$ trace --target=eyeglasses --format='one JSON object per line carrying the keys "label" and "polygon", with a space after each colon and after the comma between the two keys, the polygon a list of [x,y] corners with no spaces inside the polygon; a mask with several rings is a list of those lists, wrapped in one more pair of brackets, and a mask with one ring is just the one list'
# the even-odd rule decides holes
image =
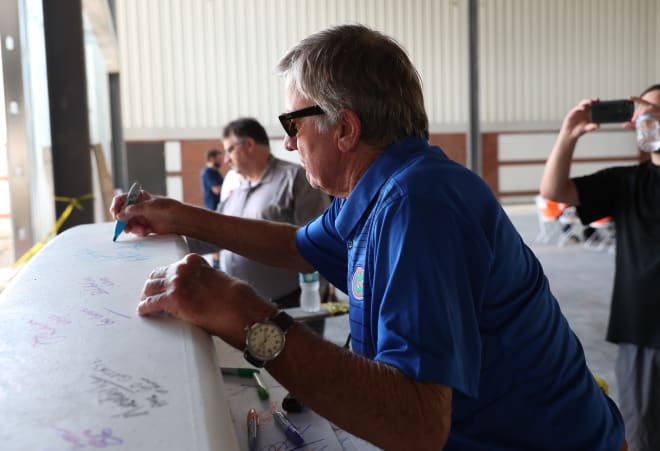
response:
{"label": "eyeglasses", "polygon": [[298,129],[295,120],[296,119],[317,115],[321,115],[325,113],[321,107],[317,105],[308,107],[287,113],[282,114],[278,117],[285,131],[289,137],[294,137],[298,134]]}
{"label": "eyeglasses", "polygon": [[245,142],[245,140],[240,140],[227,147],[225,150],[227,154],[231,154],[237,147],[244,144]]}

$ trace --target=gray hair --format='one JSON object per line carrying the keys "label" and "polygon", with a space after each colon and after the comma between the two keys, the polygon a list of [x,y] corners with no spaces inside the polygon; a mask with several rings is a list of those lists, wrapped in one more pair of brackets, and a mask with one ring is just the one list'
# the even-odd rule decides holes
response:
{"label": "gray hair", "polygon": [[370,145],[383,147],[411,135],[428,138],[428,120],[425,110],[420,76],[403,49],[394,39],[357,23],[329,28],[305,38],[285,55],[277,65],[277,70],[285,79],[287,84],[303,96],[319,105],[327,113],[317,118],[317,127],[320,132],[325,132],[337,122],[341,108],[348,108],[356,113],[362,124],[362,141]]}

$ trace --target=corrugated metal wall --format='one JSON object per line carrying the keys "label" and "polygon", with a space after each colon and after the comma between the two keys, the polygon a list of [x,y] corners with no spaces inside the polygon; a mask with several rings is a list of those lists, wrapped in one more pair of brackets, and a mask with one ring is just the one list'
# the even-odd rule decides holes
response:
{"label": "corrugated metal wall", "polygon": [[580,99],[590,97],[615,98],[638,93],[648,85],[660,81],[660,59],[657,55],[658,29],[660,22],[660,3],[656,0],[484,0],[481,9],[481,103],[483,120],[490,122],[557,121]]}
{"label": "corrugated metal wall", "polygon": [[[464,130],[467,119],[467,0],[117,0],[117,25],[121,51],[123,114],[126,140],[217,137],[220,125],[240,115],[251,115],[262,121],[273,134],[281,134],[276,117],[283,109],[283,89],[273,70],[279,58],[298,40],[326,26],[351,21],[364,23],[396,38],[408,51],[423,79],[432,132]],[[656,50],[660,9],[658,0],[482,0],[480,11],[481,118],[483,130],[540,129],[557,126],[568,109],[583,97],[617,98],[637,92],[660,78],[660,62]]]}

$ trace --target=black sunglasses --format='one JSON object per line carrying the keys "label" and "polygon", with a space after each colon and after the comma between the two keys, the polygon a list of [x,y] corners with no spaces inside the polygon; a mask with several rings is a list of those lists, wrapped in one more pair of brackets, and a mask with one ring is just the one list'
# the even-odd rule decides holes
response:
{"label": "black sunglasses", "polygon": [[298,131],[295,121],[295,119],[311,116],[326,114],[321,107],[317,105],[308,107],[287,113],[282,114],[278,117],[285,131],[289,137],[295,137]]}

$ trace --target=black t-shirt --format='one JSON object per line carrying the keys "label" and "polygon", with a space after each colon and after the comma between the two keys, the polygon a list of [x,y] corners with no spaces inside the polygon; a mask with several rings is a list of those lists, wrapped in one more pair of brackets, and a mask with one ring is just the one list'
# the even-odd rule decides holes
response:
{"label": "black t-shirt", "polygon": [[607,339],[615,343],[627,343],[660,349],[660,168],[649,161],[635,166],[609,168],[590,175],[574,179],[580,203],[578,213],[584,225],[609,215],[614,218],[616,229],[616,269]]}

